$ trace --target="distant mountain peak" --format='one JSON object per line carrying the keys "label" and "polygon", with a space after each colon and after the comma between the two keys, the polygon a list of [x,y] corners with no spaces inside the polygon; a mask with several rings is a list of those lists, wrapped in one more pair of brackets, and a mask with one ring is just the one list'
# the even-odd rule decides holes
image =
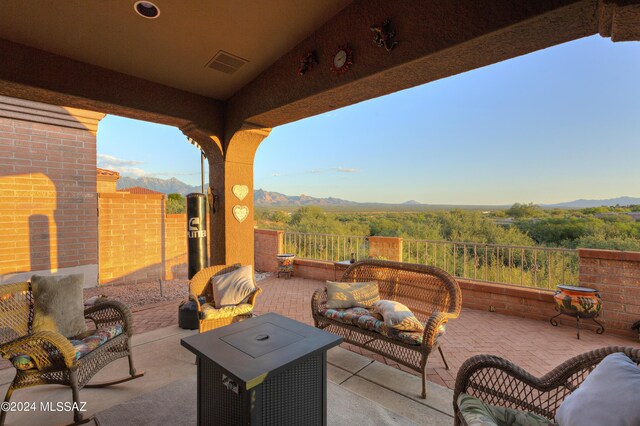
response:
{"label": "distant mountain peak", "polygon": [[413,200],[409,200],[402,203],[404,205],[420,205],[421,203],[417,201]]}
{"label": "distant mountain peak", "polygon": [[132,187],[140,187],[145,188],[166,194],[177,193],[184,195],[194,192],[201,192],[201,186],[191,186],[174,177],[168,179],[164,179],[151,177],[136,177],[122,176],[117,183],[117,189],[122,189]]}
{"label": "distant mountain peak", "polygon": [[605,206],[614,206],[618,205],[622,206],[631,205],[640,205],[640,198],[625,196],[615,198],[595,200],[585,199],[580,199],[568,202],[557,203],[557,204],[544,205],[544,207],[569,208],[587,208]]}

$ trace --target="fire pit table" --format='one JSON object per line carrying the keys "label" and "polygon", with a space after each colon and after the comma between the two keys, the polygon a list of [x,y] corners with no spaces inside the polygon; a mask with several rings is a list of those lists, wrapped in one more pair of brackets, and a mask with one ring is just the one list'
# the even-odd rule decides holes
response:
{"label": "fire pit table", "polygon": [[248,320],[181,339],[181,345],[197,355],[198,373],[198,388],[197,425],[326,425],[327,375],[326,353],[328,349],[341,343],[341,337],[273,313],[268,313]]}

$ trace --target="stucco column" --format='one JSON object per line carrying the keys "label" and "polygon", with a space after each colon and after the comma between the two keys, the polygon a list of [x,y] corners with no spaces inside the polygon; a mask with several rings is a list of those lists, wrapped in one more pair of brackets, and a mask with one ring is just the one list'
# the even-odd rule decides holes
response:
{"label": "stucco column", "polygon": [[[223,163],[210,164],[210,182],[215,183],[211,190],[216,192],[216,211],[211,218],[212,236],[211,241],[211,263],[240,263],[245,265],[254,263],[254,197],[253,178],[254,156],[259,145],[269,134],[271,129],[260,127],[245,123],[242,127],[230,136],[225,143],[226,150]],[[223,238],[218,234],[224,234]]]}
{"label": "stucco column", "polygon": [[239,263],[246,265],[254,263],[254,217],[253,164],[255,153],[259,145],[270,133],[271,129],[244,123],[239,129],[222,140],[195,127],[183,128],[183,133],[197,141],[205,152],[209,165],[209,179],[210,219],[209,228],[210,250],[210,265]]}

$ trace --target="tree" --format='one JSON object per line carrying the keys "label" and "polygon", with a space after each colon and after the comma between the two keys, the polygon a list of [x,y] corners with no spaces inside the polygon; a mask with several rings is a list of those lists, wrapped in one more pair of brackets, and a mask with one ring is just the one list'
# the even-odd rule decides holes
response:
{"label": "tree", "polygon": [[532,203],[526,204],[515,203],[508,211],[507,209],[507,215],[512,216],[510,217],[517,218],[536,217],[541,215],[542,211],[538,205]]}
{"label": "tree", "polygon": [[180,194],[176,193],[172,193],[167,195],[166,212],[168,214],[179,214],[186,213],[186,201],[184,197]]}

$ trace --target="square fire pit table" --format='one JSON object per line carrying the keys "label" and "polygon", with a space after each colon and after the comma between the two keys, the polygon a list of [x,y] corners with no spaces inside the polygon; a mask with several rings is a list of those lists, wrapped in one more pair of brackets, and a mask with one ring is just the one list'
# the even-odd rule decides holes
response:
{"label": "square fire pit table", "polygon": [[180,344],[197,355],[198,375],[198,393],[197,416],[199,425],[326,425],[327,375],[326,351],[342,342],[341,337],[273,313],[269,313],[240,322],[182,339]]}

